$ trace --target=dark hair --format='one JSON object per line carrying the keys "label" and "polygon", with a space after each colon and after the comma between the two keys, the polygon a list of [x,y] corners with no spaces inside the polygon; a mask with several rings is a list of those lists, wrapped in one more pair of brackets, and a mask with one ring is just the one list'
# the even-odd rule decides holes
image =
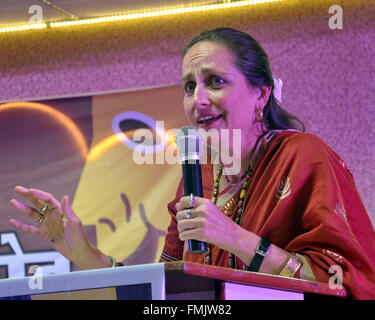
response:
{"label": "dark hair", "polygon": [[192,46],[201,41],[211,41],[221,44],[230,49],[237,55],[236,65],[245,76],[250,84],[254,87],[271,86],[272,90],[267,103],[263,110],[263,122],[267,130],[280,129],[297,129],[303,131],[305,130],[303,122],[293,115],[282,109],[274,95],[274,82],[267,54],[257,41],[248,34],[241,31],[230,28],[219,28],[212,30],[203,32],[198,37],[194,38],[182,52],[183,58]]}

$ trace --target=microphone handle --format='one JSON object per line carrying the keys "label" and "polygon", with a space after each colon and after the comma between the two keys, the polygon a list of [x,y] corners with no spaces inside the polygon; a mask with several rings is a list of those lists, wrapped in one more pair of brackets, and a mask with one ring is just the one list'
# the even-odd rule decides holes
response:
{"label": "microphone handle", "polygon": [[[201,168],[199,160],[187,160],[182,163],[183,178],[184,184],[184,192],[185,196],[190,196],[192,193],[194,196],[203,197],[203,190],[202,183]],[[189,252],[193,254],[198,254],[207,253],[208,251],[206,242],[195,240],[188,240]]]}

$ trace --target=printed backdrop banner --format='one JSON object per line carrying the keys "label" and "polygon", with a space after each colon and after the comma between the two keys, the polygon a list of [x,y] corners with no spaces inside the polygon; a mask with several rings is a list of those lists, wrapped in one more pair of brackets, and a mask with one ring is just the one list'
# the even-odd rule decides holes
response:
{"label": "printed backdrop banner", "polygon": [[[43,274],[66,272],[77,269],[69,261],[52,249],[49,243],[32,235],[17,231],[7,222],[12,218],[37,225],[35,221],[20,213],[9,205],[11,199],[21,199],[12,191],[16,185],[37,188],[51,193],[60,201],[65,194],[69,196],[73,209],[82,221],[91,242],[98,246],[102,251],[127,265],[156,262],[159,258],[170,219],[166,204],[173,199],[181,176],[181,167],[178,163],[172,164],[166,157],[168,152],[178,159],[171,132],[187,124],[182,105],[182,92],[179,86],[168,87],[100,96],[52,100],[39,102],[17,102],[0,105],[0,215],[0,278],[27,276],[31,274],[30,267],[34,265],[42,266]],[[139,132],[145,133],[141,137],[135,136]]]}

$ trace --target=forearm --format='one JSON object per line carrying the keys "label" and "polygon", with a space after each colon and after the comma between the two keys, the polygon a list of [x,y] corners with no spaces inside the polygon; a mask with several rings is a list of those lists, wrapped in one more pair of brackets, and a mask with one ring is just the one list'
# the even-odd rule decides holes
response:
{"label": "forearm", "polygon": [[[243,264],[249,265],[254,257],[257,247],[261,238],[257,235],[253,233],[246,230],[239,226],[237,226],[234,237],[235,241],[231,244],[232,248],[228,248],[235,256],[242,260]],[[259,270],[259,272],[264,273],[278,275],[282,270],[288,260],[290,254],[288,251],[284,250],[273,244],[271,244],[265,257],[264,258]]]}

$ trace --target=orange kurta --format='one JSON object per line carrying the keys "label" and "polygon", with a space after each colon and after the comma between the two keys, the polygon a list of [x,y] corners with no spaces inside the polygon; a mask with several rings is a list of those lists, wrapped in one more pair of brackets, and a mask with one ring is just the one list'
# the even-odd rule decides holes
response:
{"label": "orange kurta", "polygon": [[[342,283],[354,299],[375,299],[375,232],[359,195],[352,175],[342,159],[316,135],[287,130],[282,132],[268,144],[266,150],[262,152],[256,163],[246,198],[245,209],[241,224],[243,228],[260,236],[269,238],[273,244],[301,257],[305,265],[296,276],[307,279],[313,279],[327,283],[333,274],[329,272],[330,266],[341,266],[343,276]],[[178,237],[175,204],[184,194],[181,182],[175,199],[167,206],[172,218],[166,239],[162,257],[168,260],[183,260],[204,263],[204,255],[183,254],[184,243]],[[204,197],[210,199],[212,194],[214,179],[211,165],[202,165]],[[212,252],[212,265],[228,267],[229,253],[213,245]],[[239,268],[244,265],[238,260]]]}

